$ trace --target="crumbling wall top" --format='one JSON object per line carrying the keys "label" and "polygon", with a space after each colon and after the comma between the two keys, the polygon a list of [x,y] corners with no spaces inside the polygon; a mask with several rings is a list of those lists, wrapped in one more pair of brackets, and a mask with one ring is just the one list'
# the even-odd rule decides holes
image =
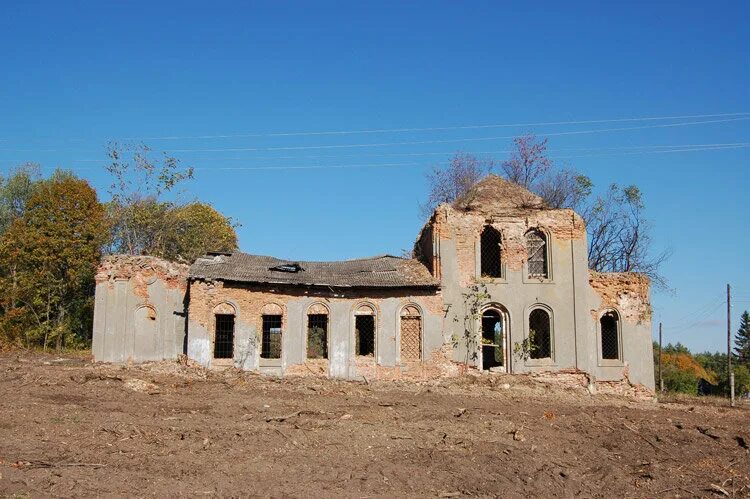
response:
{"label": "crumbling wall top", "polygon": [[637,323],[647,322],[651,320],[652,312],[650,301],[650,279],[644,274],[633,272],[609,273],[602,273],[589,270],[589,282],[592,288],[601,299],[601,308],[614,308],[621,314],[626,321]]}
{"label": "crumbling wall top", "polygon": [[169,261],[153,256],[121,255],[108,255],[103,258],[97,270],[96,279],[97,283],[123,279],[130,279],[135,278],[146,283],[154,279],[161,279],[169,287],[186,288],[189,265]]}

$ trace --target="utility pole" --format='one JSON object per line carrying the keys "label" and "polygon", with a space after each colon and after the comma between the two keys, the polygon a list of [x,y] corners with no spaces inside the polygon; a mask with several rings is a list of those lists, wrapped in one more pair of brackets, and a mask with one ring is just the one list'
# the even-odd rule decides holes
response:
{"label": "utility pole", "polygon": [[735,407],[734,388],[734,373],[732,369],[731,335],[731,289],[730,284],[727,284],[727,361],[728,377],[730,393],[730,406]]}
{"label": "utility pole", "polygon": [[659,341],[658,364],[658,373],[660,392],[664,392],[664,386],[662,374],[662,324],[660,321],[659,326]]}

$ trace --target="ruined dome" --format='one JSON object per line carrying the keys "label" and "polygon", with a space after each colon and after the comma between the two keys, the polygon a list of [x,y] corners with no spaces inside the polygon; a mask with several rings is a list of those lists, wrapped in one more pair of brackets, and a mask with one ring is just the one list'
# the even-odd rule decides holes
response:
{"label": "ruined dome", "polygon": [[454,202],[453,206],[457,209],[468,211],[494,212],[513,211],[519,209],[542,209],[546,208],[544,201],[538,196],[521,186],[494,174],[490,174],[481,180],[466,193]]}

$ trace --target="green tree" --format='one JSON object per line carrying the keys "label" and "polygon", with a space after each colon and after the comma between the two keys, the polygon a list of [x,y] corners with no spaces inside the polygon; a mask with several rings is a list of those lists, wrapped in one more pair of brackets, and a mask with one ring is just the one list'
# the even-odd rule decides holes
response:
{"label": "green tree", "polygon": [[[96,193],[86,181],[76,178],[71,174],[56,174],[51,179],[38,183],[26,204],[23,216],[14,221],[0,239],[0,268],[4,289],[10,284],[14,286],[13,293],[3,293],[4,309],[10,313],[3,314],[1,327],[6,338],[18,340],[22,337],[27,346],[36,343],[46,347],[52,342],[59,348],[87,340],[90,329],[90,314],[81,312],[91,307],[93,279],[100,257],[102,247],[108,236],[104,209],[97,199]],[[26,328],[23,335],[13,328],[20,325]]]}
{"label": "green tree", "polygon": [[107,169],[113,179],[109,189],[112,200],[107,206],[107,213],[111,228],[111,237],[107,248],[108,252],[136,255],[151,255],[173,260],[189,262],[208,251],[232,251],[237,249],[236,224],[207,204],[198,202],[182,204],[174,200],[163,201],[162,196],[174,191],[180,184],[193,178],[193,168],[182,168],[176,158],[166,155],[159,159],[154,159],[152,151],[145,145],[125,147],[113,142],[108,151],[110,162]]}
{"label": "green tree", "polygon": [[181,168],[177,159],[165,154],[160,158],[154,158],[151,149],[144,145],[126,146],[113,142],[109,144],[107,153],[110,160],[106,168],[112,179],[108,191],[112,199],[106,208],[112,231],[111,240],[108,248],[110,252],[138,255],[143,254],[162,256],[167,252],[167,238],[172,228],[167,214],[174,204],[162,201],[161,196],[177,187],[181,183],[193,177],[193,168]]}
{"label": "green tree", "polygon": [[740,397],[747,396],[750,392],[750,369],[745,365],[739,365],[734,367],[735,379],[735,394]]}
{"label": "green tree", "polygon": [[233,251],[237,249],[237,237],[232,219],[224,216],[211,206],[204,203],[195,202],[186,205],[173,208],[168,214],[171,226],[165,257],[172,260],[190,262],[209,251]]}
{"label": "green tree", "polygon": [[26,205],[33,192],[34,188],[40,179],[40,167],[33,163],[27,163],[18,167],[6,178],[0,176],[0,234],[4,233],[14,221],[22,216],[25,210]]}
{"label": "green tree", "polygon": [[750,314],[746,309],[741,316],[740,321],[740,326],[736,334],[735,340],[734,355],[737,357],[738,363],[750,368]]}

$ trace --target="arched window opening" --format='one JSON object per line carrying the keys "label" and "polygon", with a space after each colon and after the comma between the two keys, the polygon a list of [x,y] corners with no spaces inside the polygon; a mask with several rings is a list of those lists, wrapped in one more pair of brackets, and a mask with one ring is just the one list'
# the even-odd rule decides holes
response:
{"label": "arched window opening", "polygon": [[614,311],[607,311],[600,319],[602,358],[606,360],[616,360],[620,359],[619,330],[619,319],[618,314]]}
{"label": "arched window opening", "polygon": [[548,256],[547,239],[545,234],[538,230],[532,230],[526,234],[528,277],[544,278],[548,278]]}
{"label": "arched window opening", "polygon": [[421,360],[422,354],[422,320],[420,311],[417,307],[410,305],[403,308],[400,318],[400,349],[402,361],[417,361]]}
{"label": "arched window opening", "polygon": [[283,308],[276,304],[266,304],[262,310],[262,327],[261,350],[260,357],[264,359],[281,359],[282,347]]}
{"label": "arched window opening", "polygon": [[355,355],[360,356],[367,356],[374,357],[375,351],[375,342],[376,320],[375,311],[370,305],[361,305],[355,312]]}
{"label": "arched window opening", "polygon": [[551,325],[550,316],[546,310],[537,308],[530,312],[529,319],[530,358],[535,359],[542,359],[551,358]]}
{"label": "arched window opening", "polygon": [[327,309],[321,305],[316,306],[314,305],[308,312],[307,347],[307,358],[312,359],[328,359],[328,316]]}
{"label": "arched window opening", "polygon": [[481,326],[482,336],[481,340],[482,346],[482,369],[487,370],[498,367],[504,367],[505,363],[504,332],[504,324],[503,315],[497,310],[489,309],[482,313],[481,322]]}
{"label": "arched window opening", "polygon": [[233,358],[234,339],[235,317],[233,314],[216,313],[215,318],[214,359],[229,359]]}
{"label": "arched window opening", "polygon": [[481,234],[480,241],[480,277],[500,278],[502,275],[502,261],[501,248],[502,240],[500,232],[491,226],[485,226]]}

